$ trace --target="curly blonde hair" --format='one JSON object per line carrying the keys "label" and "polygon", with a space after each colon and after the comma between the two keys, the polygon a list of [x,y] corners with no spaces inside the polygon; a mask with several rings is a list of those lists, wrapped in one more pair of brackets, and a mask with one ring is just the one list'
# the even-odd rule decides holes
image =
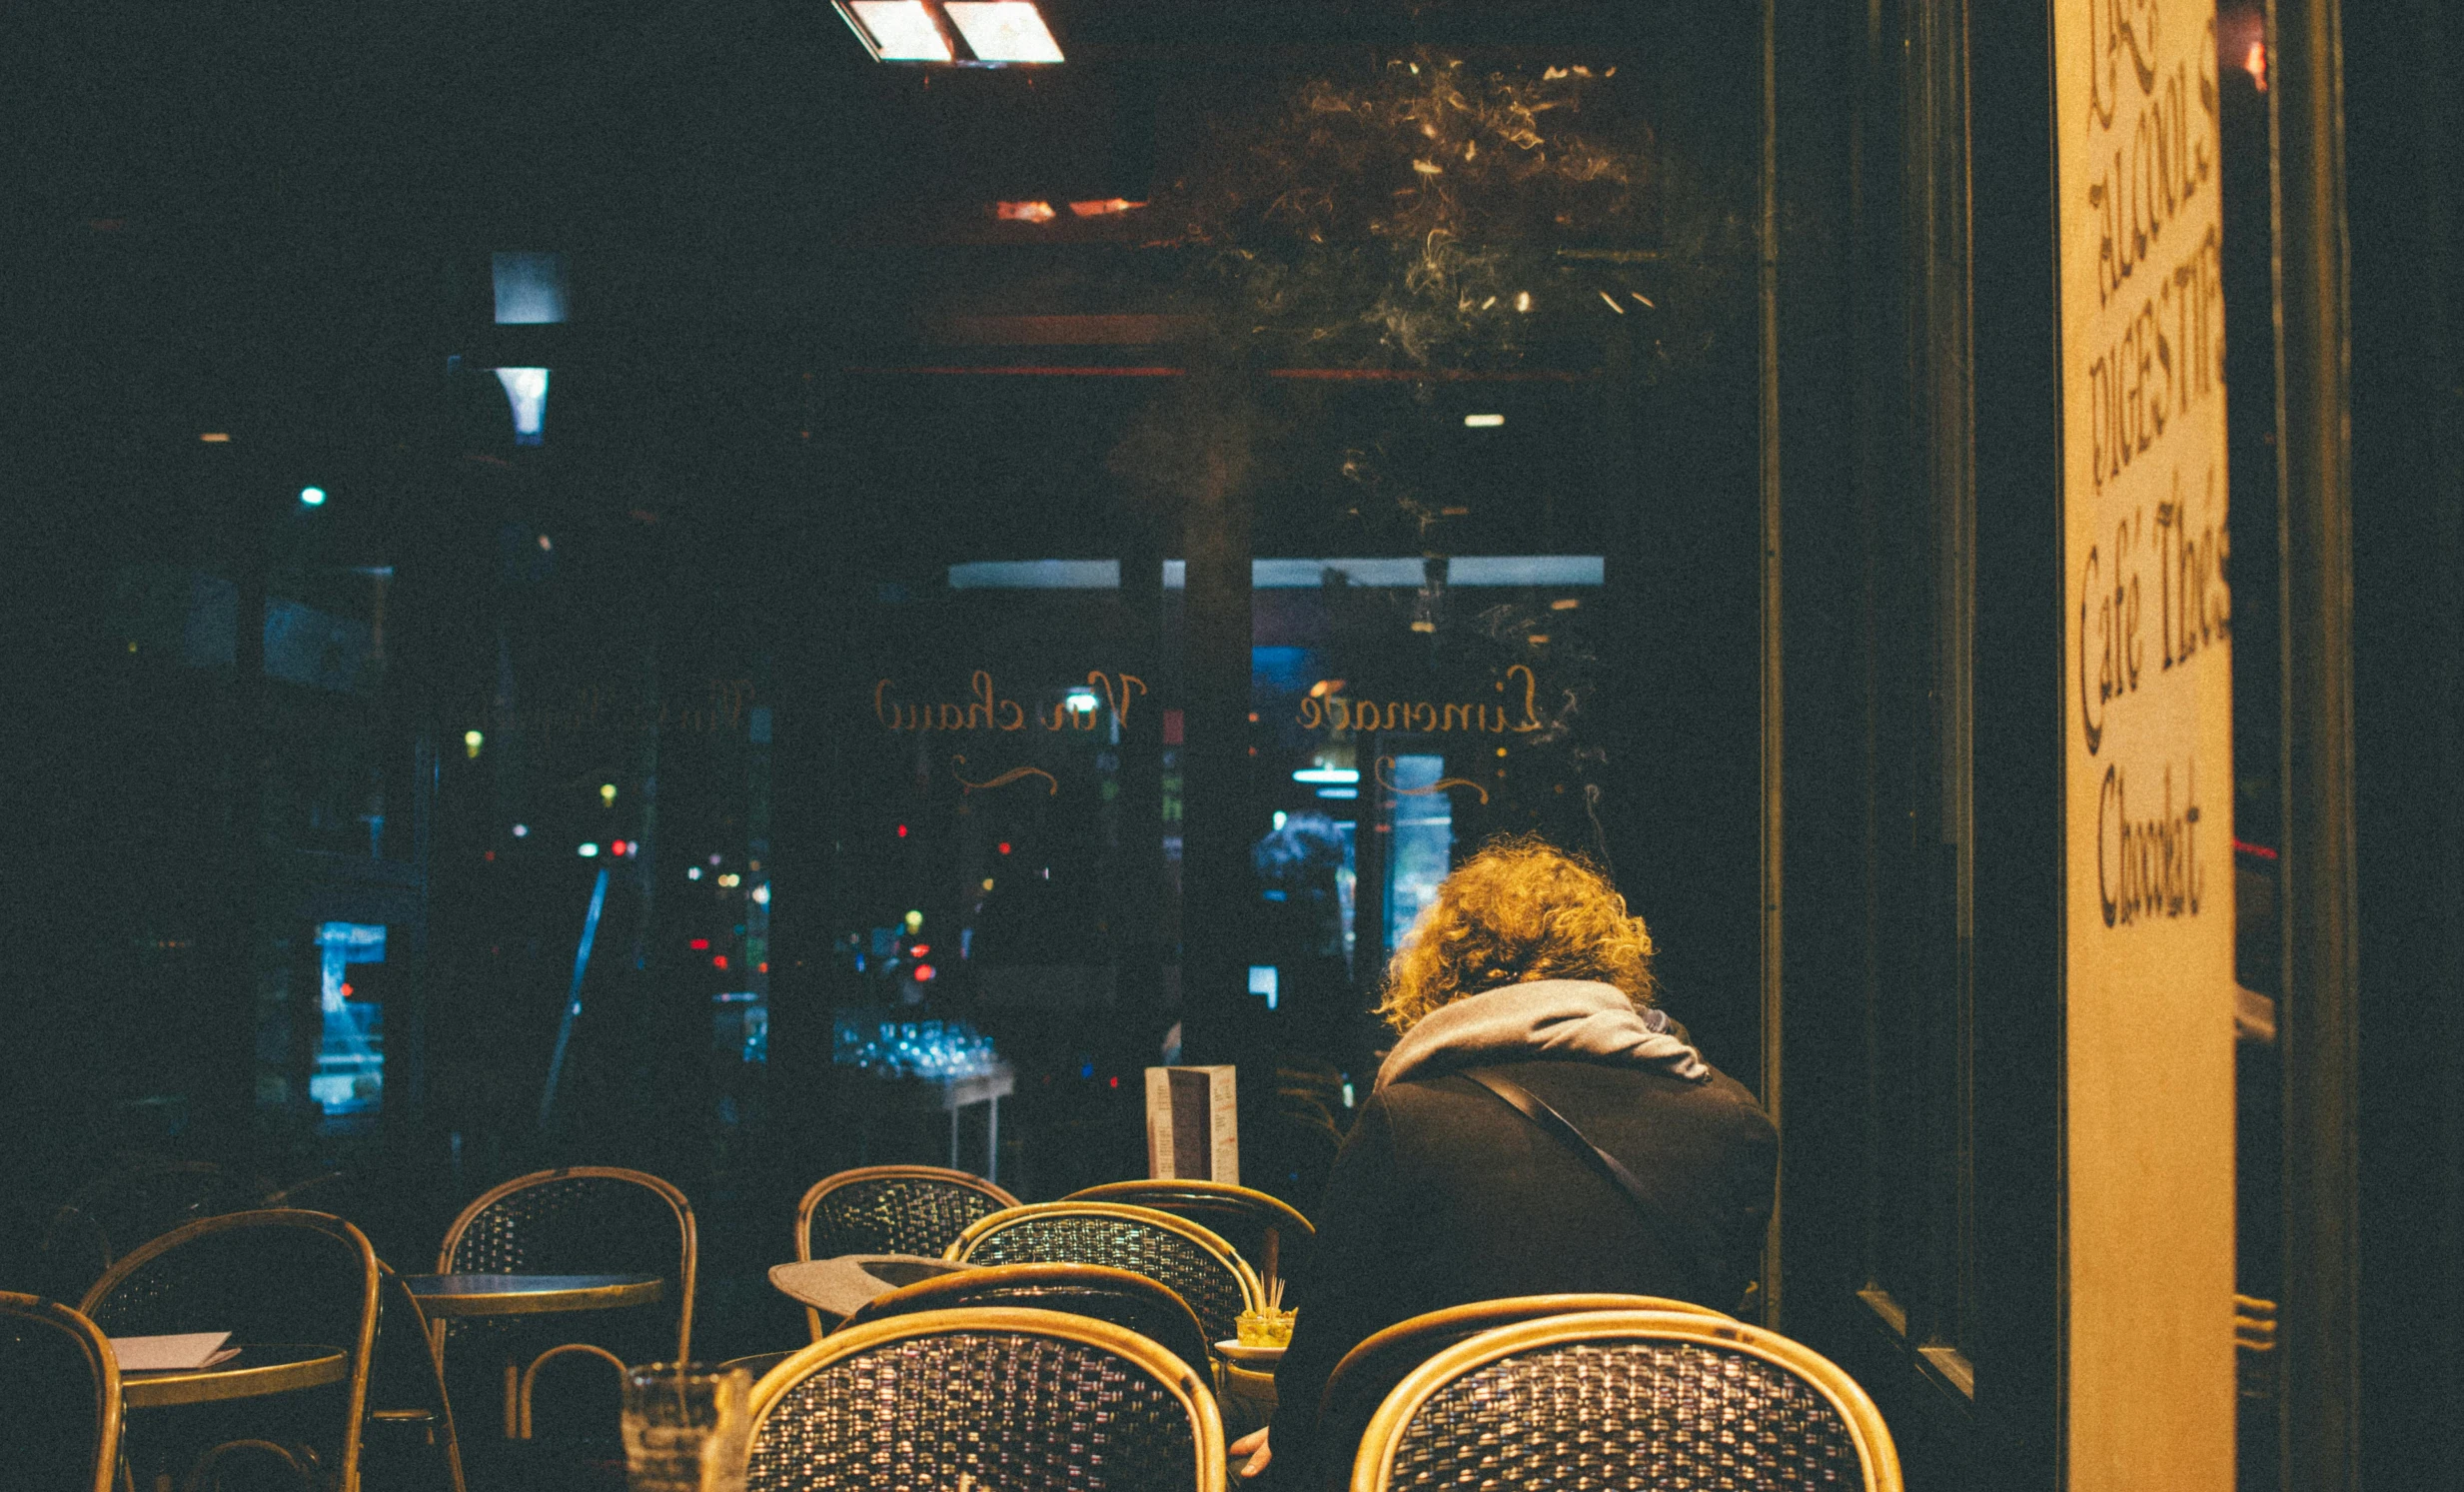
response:
{"label": "curly blonde hair", "polygon": [[1439,886],[1436,898],[1420,915],[1389,964],[1385,993],[1377,1011],[1400,1033],[1457,998],[1513,983],[1547,979],[1589,979],[1614,984],[1640,1006],[1651,1004],[1657,988],[1648,964],[1655,947],[1644,920],[1630,913],[1624,897],[1589,859],[1557,849],[1535,834],[1494,839],[1457,867]]}

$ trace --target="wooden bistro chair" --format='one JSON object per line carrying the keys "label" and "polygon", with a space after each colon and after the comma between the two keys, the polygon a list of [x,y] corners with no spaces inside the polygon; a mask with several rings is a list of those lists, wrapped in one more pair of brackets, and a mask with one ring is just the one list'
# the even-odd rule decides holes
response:
{"label": "wooden bistro chair", "polygon": [[368,1239],[352,1223],[330,1214],[294,1209],[261,1209],[204,1218],[149,1242],[118,1262],[89,1291],[79,1307],[106,1335],[125,1336],[227,1331],[241,1348],[316,1343],[345,1353],[344,1377],[334,1385],[198,1408],[147,1410],[134,1439],[156,1439],[156,1415],[163,1416],[163,1451],[170,1454],[236,1425],[248,1426],[246,1437],[215,1442],[195,1459],[187,1480],[190,1485],[207,1485],[206,1471],[230,1454],[249,1453],[285,1462],[306,1486],[357,1492],[364,1415],[379,1314],[380,1267]]}
{"label": "wooden bistro chair", "polygon": [[[978,1221],[950,1250],[948,1258],[969,1263],[1064,1262],[1100,1264],[1147,1276],[1176,1292],[1197,1316],[1209,1344],[1236,1337],[1239,1314],[1262,1307],[1265,1291],[1255,1272],[1231,1245],[1203,1225],[1163,1211],[1122,1204],[1066,1201],[1019,1207]],[[1214,1365],[1214,1385],[1227,1428],[1237,1436],[1265,1421],[1273,1403],[1272,1375],[1219,1359]]]}
{"label": "wooden bistro chair", "polygon": [[122,1410],[119,1369],[107,1337],[90,1318],[53,1300],[0,1291],[0,1466],[6,1466],[9,1484],[29,1492],[111,1492],[118,1460]]}
{"label": "wooden bistro chair", "polygon": [[65,1298],[81,1295],[117,1261],[141,1245],[201,1218],[283,1204],[269,1199],[265,1181],[200,1161],[150,1161],[120,1166],[84,1184],[49,1216],[38,1246],[47,1287]]}
{"label": "wooden bistro chair", "polygon": [[1412,1317],[1371,1335],[1348,1352],[1330,1373],[1320,1396],[1317,1445],[1322,1449],[1318,1483],[1327,1489],[1341,1489],[1349,1484],[1352,1455],[1381,1404],[1404,1378],[1443,1349],[1498,1327],[1578,1312],[1609,1310],[1646,1310],[1701,1314],[1719,1320],[1732,1319],[1719,1311],[1659,1296],[1577,1293],[1512,1297],[1454,1306]]}
{"label": "wooden bistro chair", "polygon": [[945,1253],[951,1261],[984,1264],[1036,1262],[1099,1264],[1142,1275],[1171,1288],[1195,1313],[1210,1342],[1235,1336],[1240,1312],[1259,1307],[1263,1292],[1254,1271],[1226,1241],[1200,1224],[1154,1209],[1127,1205],[1065,1201],[1022,1206],[995,1213],[970,1226]]}
{"label": "wooden bistro chair", "polygon": [[987,1266],[922,1280],[875,1299],[852,1314],[840,1330],[871,1321],[932,1310],[1002,1307],[1058,1311],[1105,1321],[1157,1342],[1202,1376],[1211,1373],[1213,1357],[1198,1319],[1176,1292],[1146,1276],[1107,1266],[1070,1263],[1016,1263]]}
{"label": "wooden bistro chair", "polygon": [[[964,1171],[919,1165],[884,1165],[845,1170],[824,1178],[804,1192],[795,1219],[796,1258],[799,1262],[857,1254],[905,1254],[938,1258],[975,1220],[1019,1204],[1016,1198],[990,1182]],[[819,1312],[808,1306],[805,1310],[812,1339],[819,1340],[825,1330]]]}
{"label": "wooden bistro chair", "polygon": [[1869,1398],[1845,1371],[1809,1348],[1777,1333],[1705,1313],[1619,1310],[1548,1316],[1486,1331],[1445,1349],[1406,1376],[1375,1413],[1353,1463],[1352,1492],[1435,1485],[1516,1489],[1575,1485],[1738,1486],[1901,1492],[1901,1478],[1891,1437]]}
{"label": "wooden bistro chair", "polygon": [[1129,1204],[1160,1210],[1198,1222],[1231,1244],[1253,1266],[1262,1269],[1271,1254],[1277,1258],[1276,1273],[1288,1279],[1296,1274],[1314,1246],[1315,1228],[1295,1207],[1267,1193],[1235,1184],[1203,1180],[1145,1179],[1102,1184],[1073,1193],[1062,1200]]}
{"label": "wooden bistro chair", "polygon": [[1219,1413],[1202,1377],[1179,1358],[1140,1334],[1080,1315],[1032,1309],[995,1308],[932,1311],[886,1317],[847,1327],[801,1350],[764,1376],[753,1388],[747,1492],[804,1492],[863,1487],[997,1488],[1004,1492],[1224,1492],[1227,1456]]}
{"label": "wooden bistro chair", "polygon": [[399,1275],[380,1261],[380,1308],[378,1332],[372,1358],[363,1457],[366,1465],[385,1468],[368,1475],[372,1485],[384,1474],[387,1485],[419,1485],[441,1492],[466,1492],[460,1449],[436,1343],[418,1301]]}
{"label": "wooden bistro chair", "polygon": [[697,1249],[693,1209],[679,1190],[653,1175],[625,1168],[579,1166],[531,1173],[500,1184],[471,1203],[447,1228],[436,1271],[447,1274],[657,1274],[665,1280],[674,1315],[651,1309],[440,1320],[432,1327],[441,1363],[452,1365],[452,1344],[491,1341],[503,1351],[505,1437],[530,1440],[534,1390],[542,1368],[562,1357],[594,1358],[613,1366],[619,1381],[626,1364],[658,1360],[689,1361]]}

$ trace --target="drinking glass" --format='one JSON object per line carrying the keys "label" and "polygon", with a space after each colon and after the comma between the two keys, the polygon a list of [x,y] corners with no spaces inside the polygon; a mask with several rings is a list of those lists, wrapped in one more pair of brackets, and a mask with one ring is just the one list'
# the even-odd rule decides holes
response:
{"label": "drinking glass", "polygon": [[621,1419],[629,1492],[743,1492],[746,1471],[750,1377],[743,1369],[718,1370],[701,1364],[654,1363],[630,1367],[625,1374]]}

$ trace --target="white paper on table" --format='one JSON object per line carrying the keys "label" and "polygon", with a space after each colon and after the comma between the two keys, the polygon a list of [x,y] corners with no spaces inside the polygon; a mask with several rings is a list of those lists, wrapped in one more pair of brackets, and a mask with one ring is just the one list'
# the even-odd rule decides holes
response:
{"label": "white paper on table", "polygon": [[209,1367],[237,1356],[240,1349],[225,1347],[230,1331],[161,1335],[112,1337],[110,1341],[122,1372],[141,1371],[191,1370]]}

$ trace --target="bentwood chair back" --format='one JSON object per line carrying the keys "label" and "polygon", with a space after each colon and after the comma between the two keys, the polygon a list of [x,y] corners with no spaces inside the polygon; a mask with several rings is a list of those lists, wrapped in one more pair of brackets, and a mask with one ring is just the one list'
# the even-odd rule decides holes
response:
{"label": "bentwood chair back", "polygon": [[1503,1492],[1571,1484],[1842,1489],[1901,1492],[1900,1472],[1891,1438],[1872,1402],[1844,1370],[1800,1343],[1754,1326],[1696,1312],[1608,1311],[1553,1316],[1489,1330],[1446,1349],[1404,1377],[1375,1414],[1353,1461],[1352,1492],[1473,1483]]}
{"label": "bentwood chair back", "polygon": [[1201,1325],[1188,1306],[1173,1290],[1146,1276],[1107,1266],[1070,1263],[1020,1263],[988,1266],[922,1280],[875,1299],[852,1314],[841,1330],[875,1320],[932,1310],[1002,1307],[1057,1311],[1108,1322],[1157,1342],[1201,1375],[1212,1372],[1212,1357]]}
{"label": "bentwood chair back", "polygon": [[1170,1288],[1184,1300],[1198,1318],[1210,1342],[1235,1336],[1239,1313],[1259,1306],[1263,1292],[1255,1272],[1227,1242],[1200,1224],[1154,1209],[1121,1204],[1066,1202],[1026,1205],[990,1215],[969,1227],[945,1255],[953,1261],[986,1264],[1041,1262],[1101,1264],[1146,1276]]}
{"label": "bentwood chair back", "polygon": [[612,1311],[438,1321],[434,1332],[440,1358],[451,1366],[456,1342],[487,1340],[530,1364],[520,1372],[518,1393],[507,1405],[507,1435],[528,1437],[532,1391],[543,1365],[567,1357],[590,1357],[615,1366],[656,1360],[689,1361],[697,1255],[696,1223],[689,1203],[678,1189],[653,1175],[625,1168],[578,1166],[531,1173],[500,1184],[469,1204],[448,1228],[439,1256],[438,1273],[555,1274],[655,1274],[666,1282],[663,1305]]}
{"label": "bentwood chair back", "polygon": [[47,1287],[71,1295],[82,1294],[117,1260],[146,1242],[199,1219],[270,1205],[264,1180],[239,1174],[207,1162],[157,1161],[121,1166],[85,1184],[51,1214],[39,1244]]}
{"label": "bentwood chair back", "polygon": [[[854,1254],[905,1254],[938,1258],[975,1220],[1019,1204],[1016,1198],[990,1182],[964,1171],[919,1165],[884,1165],[839,1171],[815,1183],[801,1198],[794,1224],[797,1261]],[[813,1339],[818,1340],[824,1328],[819,1313],[808,1306],[806,1312]]]}
{"label": "bentwood chair back", "polygon": [[1454,1306],[1416,1316],[1372,1334],[1349,1351],[1331,1372],[1320,1395],[1317,1444],[1323,1451],[1316,1481],[1326,1489],[1348,1486],[1353,1452],[1382,1403],[1407,1375],[1441,1351],[1471,1337],[1503,1326],[1578,1312],[1610,1310],[1644,1310],[1690,1313],[1728,1321],[1725,1313],[1664,1297],[1618,1294],[1570,1293],[1503,1298]]}
{"label": "bentwood chair back", "polygon": [[1223,1491],[1227,1456],[1216,1404],[1199,1372],[1155,1342],[1107,1322],[1053,1311],[1002,1308],[931,1311],[852,1325],[795,1353],[753,1387],[747,1492],[818,1492],[889,1486],[956,1488],[963,1483],[1010,1492]]}
{"label": "bentwood chair back", "polygon": [[0,1465],[8,1468],[9,1484],[28,1492],[110,1492],[118,1459],[122,1406],[119,1370],[108,1339],[90,1318],[60,1303],[29,1295],[0,1291]]}
{"label": "bentwood chair back", "polygon": [[1148,1179],[1106,1183],[1074,1192],[1062,1200],[1129,1204],[1164,1211],[1200,1223],[1232,1245],[1252,1266],[1263,1270],[1272,1238],[1277,1262],[1276,1272],[1287,1279],[1296,1276],[1314,1246],[1315,1228],[1295,1207],[1265,1192],[1231,1183],[1200,1180]]}
{"label": "bentwood chair back", "polygon": [[202,1219],[151,1241],[120,1261],[91,1289],[79,1307],[109,1336],[229,1331],[238,1345],[320,1344],[346,1353],[345,1378],[337,1385],[224,1406],[217,1424],[250,1424],[250,1440],[273,1442],[298,1467],[310,1464],[297,1448],[306,1447],[340,1492],[357,1492],[363,1419],[379,1312],[379,1265],[368,1239],[352,1223],[330,1214],[292,1209],[263,1209]]}

